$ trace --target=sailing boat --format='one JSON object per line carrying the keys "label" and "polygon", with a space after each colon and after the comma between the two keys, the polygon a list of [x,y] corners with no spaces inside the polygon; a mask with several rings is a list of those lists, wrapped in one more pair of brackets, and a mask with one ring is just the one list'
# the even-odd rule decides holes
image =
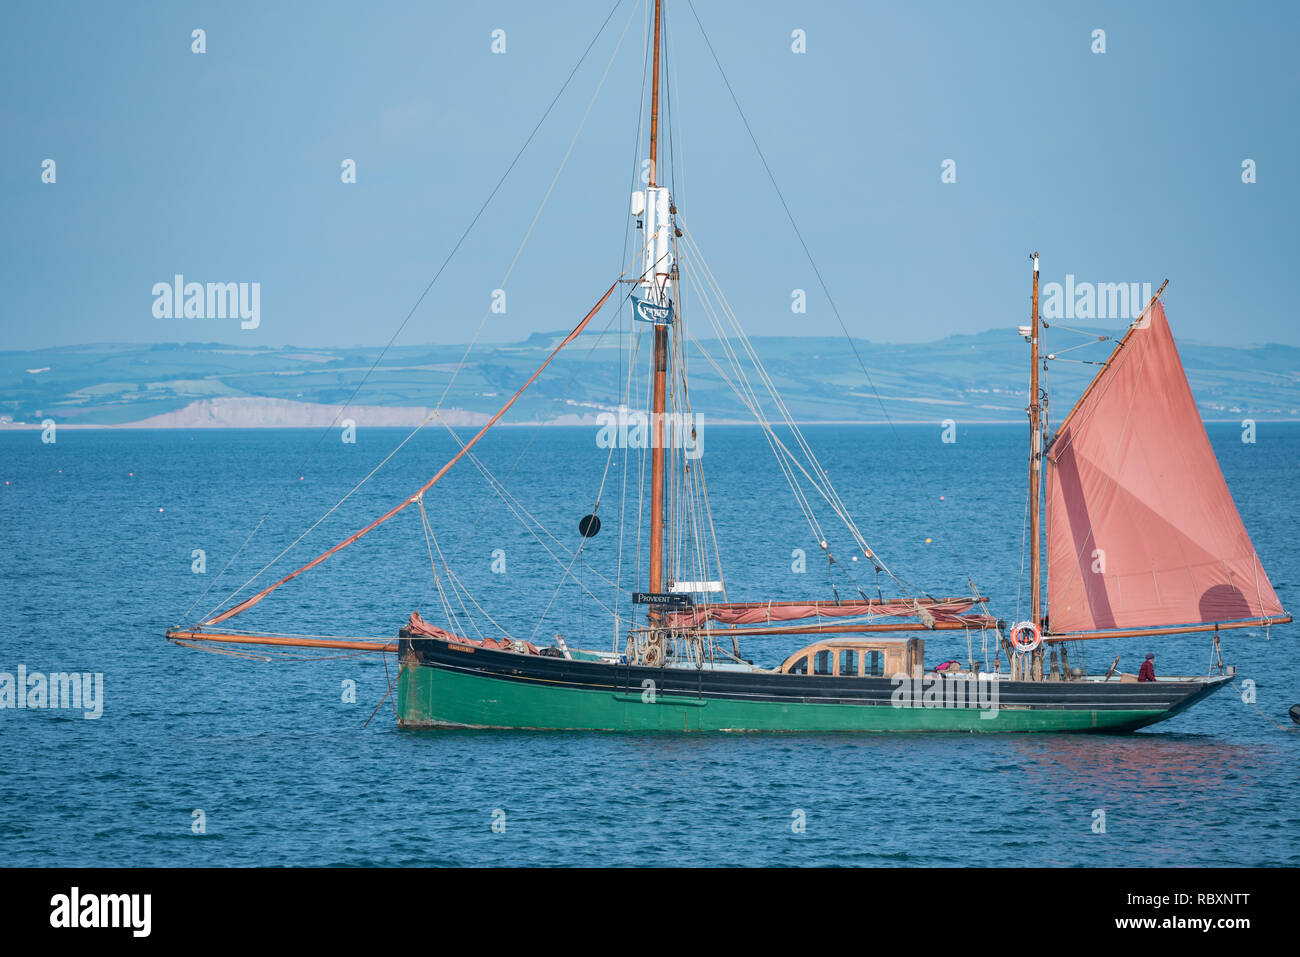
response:
{"label": "sailing boat", "polygon": [[[1087,674],[1081,666],[1084,640],[1210,632],[1217,653],[1220,631],[1289,623],[1245,530],[1201,422],[1161,301],[1165,285],[1148,302],[1060,426],[1051,431],[1039,372],[1053,356],[1042,356],[1038,253],[1034,253],[1030,324],[1020,329],[1030,346],[1028,490],[1030,619],[1010,625],[988,613],[985,595],[937,597],[903,583],[867,543],[737,325],[659,173],[661,0],[655,0],[647,189],[634,193],[631,212],[640,241],[632,278],[619,277],[491,419],[424,485],[366,526],[262,590],[166,636],[177,643],[336,649],[397,655],[396,708],[400,727],[650,731],[934,731],[999,732],[1130,731],[1171,717],[1222,687],[1235,673],[1221,658],[1208,675],[1145,679],[1118,672],[1119,657],[1104,674]],[[573,648],[560,636],[547,648],[512,636],[469,635],[443,590],[464,588],[448,568],[434,577],[448,618],[446,629],[414,612],[393,641],[227,632],[219,627],[413,505],[429,529],[424,498],[453,467],[477,444],[625,284],[633,321],[652,334],[648,365],[649,507],[646,590],[631,593],[631,615],[614,605],[612,625],[625,644],[607,652]],[[733,322],[739,349],[723,341],[737,393],[758,419],[832,572],[849,575],[832,553],[812,504],[818,497],[842,521],[864,563],[901,593],[871,597],[850,578],[855,597],[729,601],[713,534],[701,464],[673,445],[671,410],[688,411],[684,280],[689,275],[699,308]],[[924,646],[930,633],[981,634],[982,658],[927,669]],[[759,666],[740,655],[739,638],[810,636],[814,642],[773,666]],[[757,370],[786,431],[777,434],[755,389],[740,375],[742,358]],[[583,542],[600,528],[595,509],[581,524]]]}

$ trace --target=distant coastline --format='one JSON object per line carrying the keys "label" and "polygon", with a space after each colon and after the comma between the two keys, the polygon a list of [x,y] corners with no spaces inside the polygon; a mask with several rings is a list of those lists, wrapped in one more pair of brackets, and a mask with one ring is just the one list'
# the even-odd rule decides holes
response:
{"label": "distant coastline", "polygon": [[[360,428],[413,428],[425,422],[433,410],[399,407],[355,406],[326,406],[309,403],[249,399],[242,412],[231,415],[216,414],[207,402],[196,402],[175,413],[169,413],[134,422],[114,423],[86,423],[54,421],[60,430],[140,430],[163,431],[272,429],[309,429],[339,427],[346,419]],[[799,426],[940,426],[942,419],[798,419]],[[497,427],[598,428],[599,424],[594,414],[569,414],[549,420],[500,421]],[[452,427],[481,427],[491,417],[487,414],[447,408],[435,418]],[[962,415],[959,425],[1025,425],[1024,419],[1002,418],[970,418]],[[39,431],[46,427],[43,422],[17,422],[0,420],[0,432]],[[759,427],[758,422],[726,418],[706,418],[713,425],[732,427]],[[1248,415],[1257,422],[1281,423],[1300,422],[1300,416]],[[1205,423],[1240,424],[1243,416],[1230,417],[1202,417]]]}
{"label": "distant coastline", "polygon": [[[519,342],[488,346],[467,356],[465,345],[421,345],[380,348],[237,347],[222,343],[106,344],[70,346],[31,351],[0,351],[0,431],[40,428],[51,419],[61,428],[175,429],[322,428],[347,418],[360,427],[416,427],[438,406],[445,422],[457,428],[480,427],[539,366],[563,335],[539,332]],[[750,341],[793,418],[802,424],[1025,423],[1029,354],[1014,329],[994,329],[921,344],[888,344],[832,337],[755,337]],[[1184,345],[1179,350],[1204,421],[1300,421],[1300,348]],[[612,335],[567,349],[520,398],[502,424],[595,426],[597,415],[615,410],[625,387],[627,354]],[[727,380],[709,368],[716,346],[706,341],[688,346],[686,359],[701,370],[692,380],[691,408],[714,424],[751,424],[753,417]],[[1075,352],[1079,337],[1053,332],[1051,348],[1070,351],[1070,361],[1050,363],[1047,386],[1055,409],[1069,408],[1113,347],[1112,340],[1094,340]]]}

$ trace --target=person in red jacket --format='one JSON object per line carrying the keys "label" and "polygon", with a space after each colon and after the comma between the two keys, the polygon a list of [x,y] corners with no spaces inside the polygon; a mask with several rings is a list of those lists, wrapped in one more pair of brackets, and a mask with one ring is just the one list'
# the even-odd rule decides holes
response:
{"label": "person in red jacket", "polygon": [[1140,668],[1138,678],[1138,682],[1152,682],[1156,681],[1153,662],[1154,658],[1154,654],[1149,653]]}

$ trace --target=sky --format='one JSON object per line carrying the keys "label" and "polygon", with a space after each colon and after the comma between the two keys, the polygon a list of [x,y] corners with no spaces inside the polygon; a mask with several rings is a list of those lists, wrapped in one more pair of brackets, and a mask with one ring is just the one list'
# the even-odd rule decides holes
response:
{"label": "sky", "polygon": [[[641,100],[647,12],[634,1],[6,4],[0,14],[0,350],[102,342],[226,342],[241,346],[383,345],[404,323],[398,343],[459,342],[507,342],[573,326],[622,270],[648,117]],[[1300,6],[1287,3],[870,3],[667,0],[666,29],[674,201],[728,299],[750,335],[841,335],[841,329],[704,40],[701,23],[849,333],[875,341],[920,342],[1028,321],[1032,253],[1041,252],[1043,283],[1151,283],[1170,279],[1166,307],[1178,338],[1227,345],[1300,342],[1291,279],[1300,244],[1296,241]],[[258,283],[257,328],[233,319],[157,316],[155,286],[180,274],[192,282]],[[425,299],[419,298],[594,39],[594,44],[522,156]],[[490,312],[495,289],[505,289],[505,314]],[[806,313],[790,308],[797,289],[806,291]],[[343,183],[344,161],[355,162],[356,182]]]}

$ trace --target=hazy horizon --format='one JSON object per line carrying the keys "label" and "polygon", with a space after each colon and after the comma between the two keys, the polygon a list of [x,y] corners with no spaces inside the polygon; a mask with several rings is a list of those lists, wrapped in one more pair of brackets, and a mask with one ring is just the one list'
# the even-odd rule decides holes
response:
{"label": "hazy horizon", "polygon": [[[481,321],[484,345],[572,326],[628,261],[629,200],[646,147],[642,93],[644,4],[573,1],[539,7],[515,1],[486,8],[395,3],[363,18],[351,5],[9,7],[0,16],[5,88],[2,215],[5,348],[25,351],[71,344],[227,341],[233,346],[339,348],[389,340],[594,39],[566,90],[398,341],[402,344],[464,343]],[[1219,6],[1100,4],[1085,10],[1009,2],[986,8],[947,2],[895,10],[829,4],[673,2],[667,3],[664,149],[678,210],[750,335],[840,335],[839,327],[715,65],[696,13],[851,335],[877,343],[920,343],[1020,324],[1029,318],[1030,252],[1041,251],[1043,282],[1171,283],[1166,302],[1180,342],[1299,345],[1300,328],[1284,278],[1294,268],[1300,187],[1290,172],[1300,134],[1292,121],[1300,80],[1291,64],[1300,8],[1224,16]],[[159,319],[152,289],[179,274],[192,282],[258,284],[261,307],[255,329],[231,319]],[[488,311],[496,288],[508,293],[504,315]],[[806,313],[791,312],[795,291],[806,294]],[[526,234],[518,265],[501,284]]]}

